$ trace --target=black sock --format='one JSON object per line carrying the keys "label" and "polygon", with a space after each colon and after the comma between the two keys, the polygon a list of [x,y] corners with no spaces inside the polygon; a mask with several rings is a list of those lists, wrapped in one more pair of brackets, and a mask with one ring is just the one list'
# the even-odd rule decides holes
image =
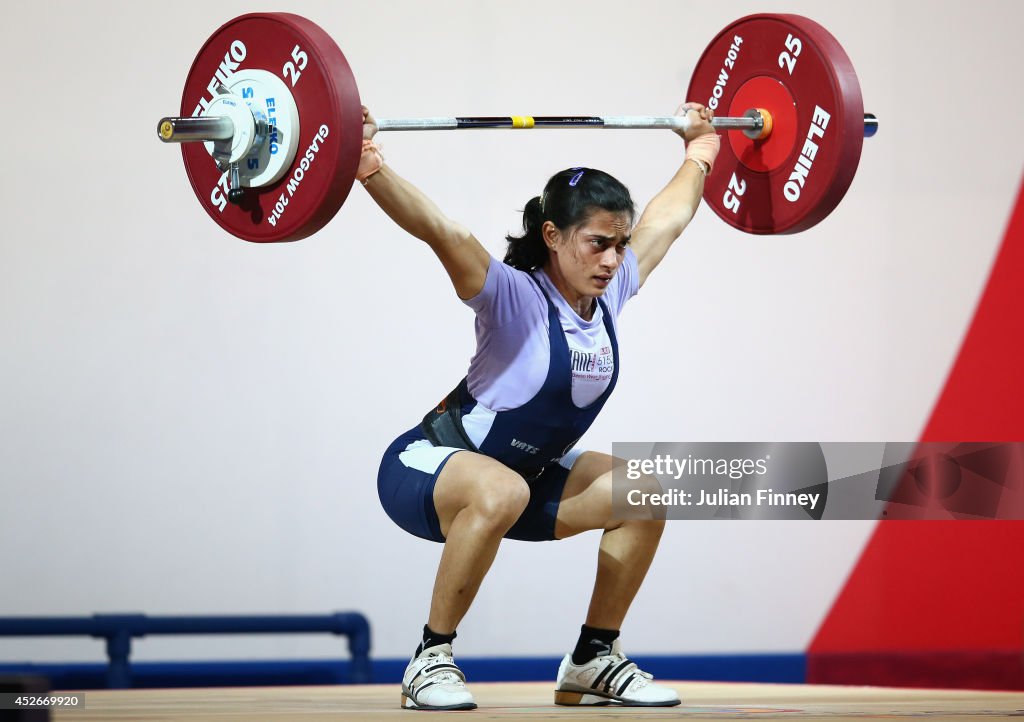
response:
{"label": "black sock", "polygon": [[581,628],[581,633],[575,649],[572,655],[572,664],[581,665],[599,656],[611,654],[612,644],[619,636],[619,630],[611,630],[592,627],[583,624]]}
{"label": "black sock", "polygon": [[454,631],[450,634],[440,634],[430,629],[428,625],[424,625],[423,630],[423,638],[413,657],[418,657],[424,649],[441,644],[451,644],[458,634]]}

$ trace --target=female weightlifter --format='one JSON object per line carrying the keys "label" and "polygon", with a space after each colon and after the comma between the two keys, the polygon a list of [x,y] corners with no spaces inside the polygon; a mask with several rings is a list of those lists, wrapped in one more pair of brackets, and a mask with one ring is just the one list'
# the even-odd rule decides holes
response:
{"label": "female weightlifter", "polygon": [[384,453],[377,478],[380,500],[389,517],[408,533],[444,544],[423,638],[403,676],[402,705],[407,708],[438,710],[471,709],[477,707],[452,656],[452,642],[504,538],[534,541],[561,539],[589,530],[601,530],[597,573],[589,608],[575,649],[564,658],[557,672],[555,703],[673,706],[681,702],[674,690],[656,683],[621,651],[618,631],[651,563],[663,531],[664,520],[615,520],[611,505],[613,456],[575,447],[612,392],[620,370],[615,320],[626,301],[636,294],[693,217],[720,144],[710,122],[714,112],[690,102],[677,109],[693,123],[682,135],[687,142],[686,159],[667,186],[649,204],[634,227],[634,205],[627,189],[609,174],[588,167],[557,172],[524,208],[522,236],[510,236],[504,262],[496,261],[469,231],[447,217],[416,188],[386,165],[372,139],[378,127],[364,106],[364,141],[358,176],[376,203],[404,230],[427,243],[440,260],[459,298],[476,313],[477,349],[464,379],[419,425],[398,437]]}

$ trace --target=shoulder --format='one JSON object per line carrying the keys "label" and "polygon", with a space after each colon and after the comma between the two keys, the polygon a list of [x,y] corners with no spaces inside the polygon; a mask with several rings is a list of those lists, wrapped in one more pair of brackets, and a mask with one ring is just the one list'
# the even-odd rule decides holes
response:
{"label": "shoulder", "polygon": [[485,282],[480,292],[471,298],[464,300],[465,304],[474,310],[482,321],[494,325],[502,325],[517,314],[522,313],[530,306],[544,303],[542,294],[535,280],[526,272],[514,268],[491,256]]}

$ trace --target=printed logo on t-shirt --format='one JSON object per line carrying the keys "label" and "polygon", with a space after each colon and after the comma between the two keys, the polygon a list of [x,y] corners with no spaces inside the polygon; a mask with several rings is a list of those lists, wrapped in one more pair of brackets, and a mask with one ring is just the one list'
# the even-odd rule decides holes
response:
{"label": "printed logo on t-shirt", "polygon": [[572,397],[575,404],[580,407],[588,406],[599,398],[608,387],[614,371],[614,356],[610,345],[601,345],[598,351],[584,351],[570,346],[569,350],[572,373]]}
{"label": "printed logo on t-shirt", "polygon": [[603,381],[611,378],[613,367],[613,355],[610,346],[604,346],[597,352],[583,352],[570,348],[571,363],[574,379],[589,381]]}

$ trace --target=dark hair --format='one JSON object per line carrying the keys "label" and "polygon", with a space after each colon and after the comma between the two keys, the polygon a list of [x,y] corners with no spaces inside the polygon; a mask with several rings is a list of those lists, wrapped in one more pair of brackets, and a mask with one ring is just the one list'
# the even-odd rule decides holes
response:
{"label": "dark hair", "polygon": [[578,167],[561,171],[552,176],[545,186],[543,194],[528,200],[523,212],[523,234],[519,236],[507,235],[508,245],[504,262],[512,267],[528,272],[544,265],[548,258],[548,250],[542,235],[542,227],[545,221],[550,221],[561,231],[584,221],[596,209],[628,213],[632,224],[635,208],[628,190],[622,183],[607,173],[595,169]]}

